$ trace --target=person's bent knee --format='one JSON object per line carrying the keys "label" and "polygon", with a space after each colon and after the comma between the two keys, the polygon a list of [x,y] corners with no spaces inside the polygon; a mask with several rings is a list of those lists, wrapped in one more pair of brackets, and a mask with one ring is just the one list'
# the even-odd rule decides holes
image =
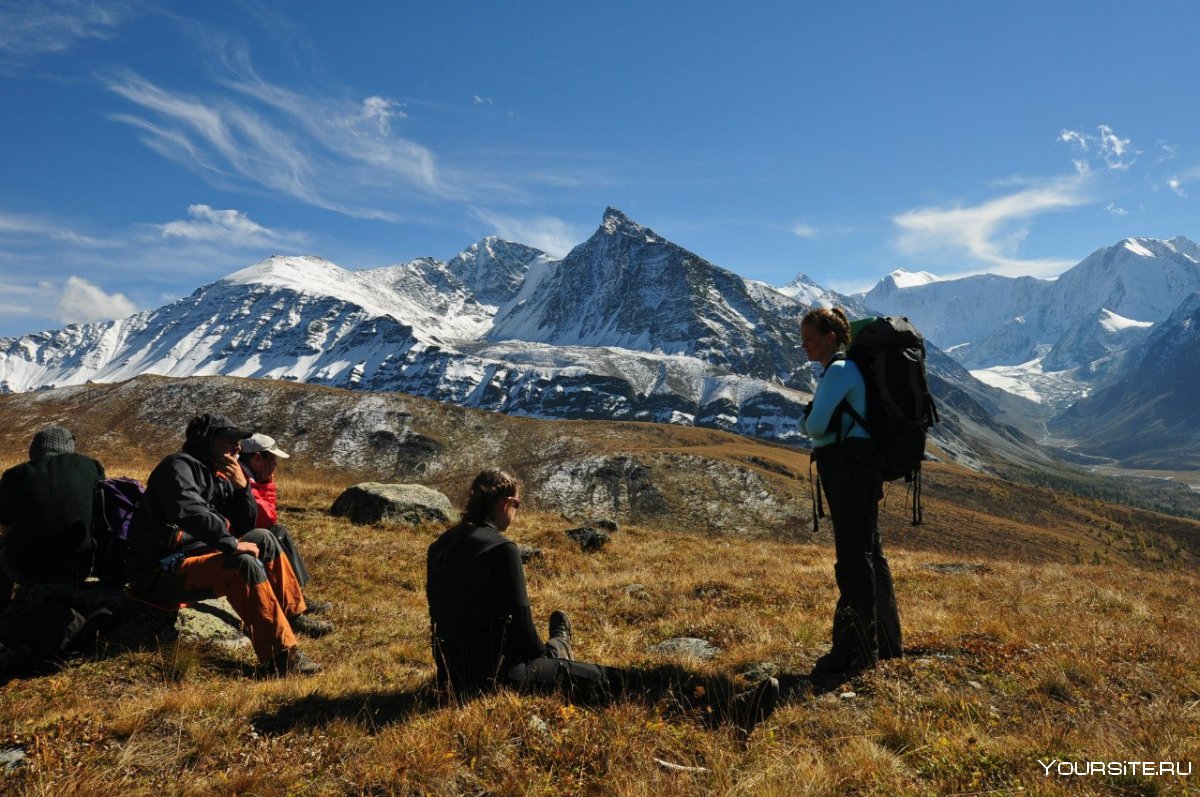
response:
{"label": "person's bent knee", "polygon": [[279,542],[275,535],[267,529],[258,528],[248,532],[240,538],[241,541],[254,543],[259,549],[259,558],[268,562],[274,559],[280,553]]}
{"label": "person's bent knee", "polygon": [[243,553],[237,556],[237,566],[239,573],[249,585],[254,586],[267,582],[267,574],[264,565],[254,556],[248,553]]}

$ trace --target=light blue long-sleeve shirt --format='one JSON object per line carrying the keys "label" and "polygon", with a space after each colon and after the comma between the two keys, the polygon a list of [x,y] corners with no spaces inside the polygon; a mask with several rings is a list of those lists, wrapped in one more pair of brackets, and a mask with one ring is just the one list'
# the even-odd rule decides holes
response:
{"label": "light blue long-sleeve shirt", "polygon": [[[837,443],[837,430],[829,426],[835,410],[844,397],[852,408],[866,418],[866,393],[863,379],[857,366],[847,359],[837,359],[830,363],[817,385],[811,410],[803,422],[802,429],[813,441],[814,449]],[[842,438],[869,438],[869,433],[853,420],[848,413],[842,413]]]}

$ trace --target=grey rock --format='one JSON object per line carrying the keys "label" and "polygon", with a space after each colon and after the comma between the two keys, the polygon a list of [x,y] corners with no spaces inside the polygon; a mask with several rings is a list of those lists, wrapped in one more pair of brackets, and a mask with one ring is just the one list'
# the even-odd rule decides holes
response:
{"label": "grey rock", "polygon": [[251,647],[250,639],[242,632],[242,623],[226,599],[217,598],[195,602],[176,612],[159,610],[140,604],[132,605],[120,628],[119,638],[125,645],[138,646],[156,643],[163,644],[180,639],[189,639],[234,651]]}
{"label": "grey rock", "polygon": [[633,583],[626,586],[623,590],[625,594],[632,598],[639,600],[644,600],[648,598],[649,594],[646,586],[639,583]]}
{"label": "grey rock", "polygon": [[454,510],[449,499],[442,493],[422,485],[412,484],[390,484],[371,482],[364,482],[346,489],[335,501],[330,510],[330,515],[346,517],[356,524],[399,523],[414,525],[429,522],[444,523],[450,521]]}
{"label": "grey rock", "polygon": [[233,650],[251,647],[250,639],[242,631],[242,622],[225,598],[216,598],[197,602],[179,611],[175,626],[178,637],[192,639]]}
{"label": "grey rock", "polygon": [[584,552],[592,552],[599,551],[610,539],[609,533],[600,529],[586,526],[567,530],[565,535],[577,543]]}
{"label": "grey rock", "polygon": [[651,652],[675,655],[686,656],[700,660],[709,660],[713,658],[720,652],[720,648],[706,640],[695,638],[684,637],[668,639],[649,648]]}
{"label": "grey rock", "polygon": [[8,772],[15,770],[22,765],[28,755],[22,747],[9,747],[7,748],[0,748],[0,770]]}
{"label": "grey rock", "polygon": [[761,662],[751,664],[737,672],[740,678],[752,683],[758,683],[772,677],[777,677],[781,670],[778,664],[771,662]]}
{"label": "grey rock", "polygon": [[544,552],[540,549],[522,544],[517,544],[518,550],[522,563],[528,563],[531,561],[542,558]]}
{"label": "grey rock", "polygon": [[611,534],[619,532],[619,526],[617,521],[606,518],[594,518],[586,521],[583,525],[604,530]]}

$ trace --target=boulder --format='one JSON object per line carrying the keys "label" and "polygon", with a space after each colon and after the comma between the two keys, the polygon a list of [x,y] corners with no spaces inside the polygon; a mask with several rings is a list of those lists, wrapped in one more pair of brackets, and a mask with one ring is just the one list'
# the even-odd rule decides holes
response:
{"label": "boulder", "polygon": [[355,524],[392,523],[402,523],[413,525],[429,522],[444,523],[449,522],[454,511],[450,501],[444,494],[422,485],[412,484],[393,484],[366,482],[347,488],[333,503],[329,513],[335,516],[345,517]]}
{"label": "boulder", "polygon": [[567,530],[564,534],[579,545],[584,552],[594,552],[600,550],[610,539],[609,533],[601,529],[586,526]]}
{"label": "boulder", "polygon": [[617,521],[606,518],[595,518],[586,521],[583,525],[604,530],[611,534],[618,533],[619,527]]}
{"label": "boulder", "polygon": [[138,647],[154,644],[165,644],[180,639],[188,639],[232,651],[249,648],[252,644],[242,630],[242,623],[224,597],[194,602],[176,612],[159,610],[139,603],[133,603],[118,632],[118,639],[125,644]]}

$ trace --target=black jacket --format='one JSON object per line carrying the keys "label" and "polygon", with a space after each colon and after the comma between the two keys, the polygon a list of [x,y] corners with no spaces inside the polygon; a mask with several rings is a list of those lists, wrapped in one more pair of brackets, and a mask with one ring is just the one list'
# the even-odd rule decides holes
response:
{"label": "black jacket", "polygon": [[63,453],[44,457],[9,468],[0,478],[0,524],[12,527],[6,537],[6,556],[15,571],[30,582],[85,579],[90,573],[95,548],[92,533],[92,521],[96,481],[105,477],[103,467],[95,460],[76,453]]}
{"label": "black jacket", "polygon": [[216,475],[208,464],[210,441],[206,439],[185,444],[184,449],[165,458],[150,474],[145,494],[134,515],[130,529],[130,548],[126,573],[132,581],[155,569],[164,557],[176,552],[194,555],[216,551],[235,554],[239,537],[254,528],[258,508],[250,488],[238,489],[224,477]]}
{"label": "black jacket", "polygon": [[513,665],[546,655],[546,649],[533,624],[521,559],[516,545],[489,524],[476,527],[455,527],[442,534],[428,549],[426,593],[429,604],[434,658],[437,666],[439,683],[466,692],[487,688]]}

